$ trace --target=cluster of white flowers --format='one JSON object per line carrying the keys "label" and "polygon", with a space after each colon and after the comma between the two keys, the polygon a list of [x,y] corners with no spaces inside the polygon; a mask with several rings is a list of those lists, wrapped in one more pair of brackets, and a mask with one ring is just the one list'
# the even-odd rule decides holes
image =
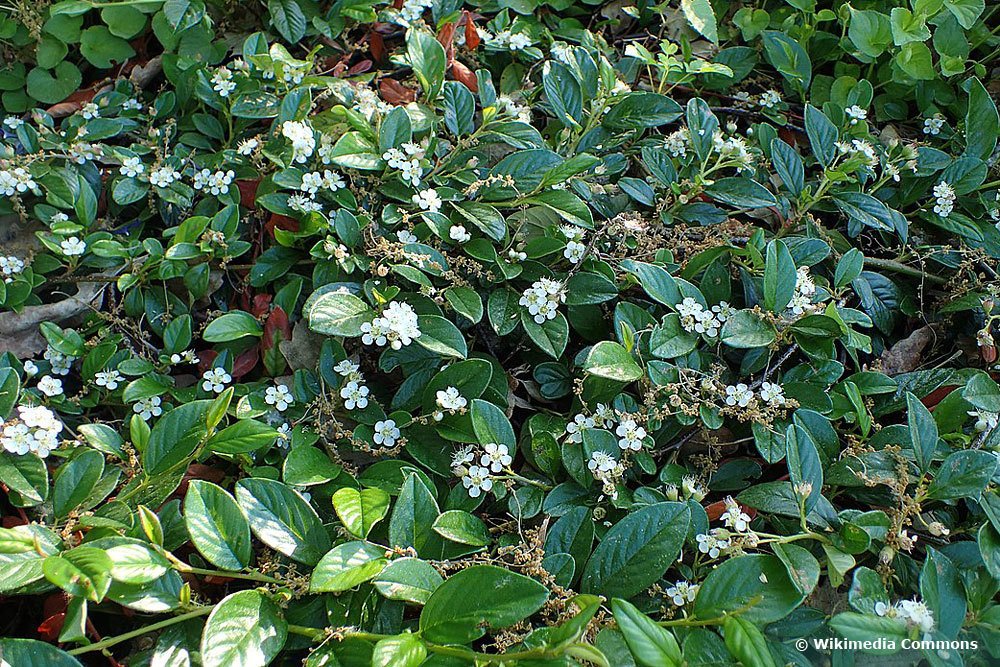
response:
{"label": "cluster of white flowers", "polygon": [[62,422],[58,420],[53,412],[44,406],[31,407],[27,406],[17,406],[18,417],[8,422],[4,422],[0,442],[5,450],[15,455],[24,455],[31,452],[43,458],[59,446],[58,438],[63,428]]}
{"label": "cluster of white flowers", "polygon": [[793,316],[800,316],[809,313],[818,307],[811,302],[816,293],[816,285],[810,274],[808,267],[802,266],[797,269],[796,283],[793,295],[787,309]]}
{"label": "cluster of white flowers", "polygon": [[284,121],[281,127],[282,135],[291,142],[293,151],[292,157],[293,161],[301,164],[306,162],[312,155],[315,149],[315,139],[312,128],[307,122],[299,121]]}
{"label": "cluster of white flowers", "polygon": [[136,156],[131,156],[124,159],[119,169],[119,173],[124,176],[131,178],[133,178],[144,172],[145,168],[140,158]]}
{"label": "cluster of white flowers", "polygon": [[868,114],[867,110],[857,105],[854,105],[845,109],[846,116],[848,116],[850,125],[856,125],[867,118]]}
{"label": "cluster of white flowers", "polygon": [[531,46],[532,42],[530,35],[522,32],[513,32],[509,30],[503,30],[493,35],[487,35],[487,43],[491,46],[500,49],[507,49],[511,51],[515,51],[522,50]]}
{"label": "cluster of white flowers", "polygon": [[699,585],[691,583],[685,580],[681,580],[676,582],[671,586],[666,589],[666,593],[675,607],[682,607],[686,604],[694,601],[697,595],[699,589]]}
{"label": "cluster of white flowers", "polygon": [[421,191],[413,195],[411,199],[414,204],[424,211],[435,212],[439,212],[442,206],[443,202],[435,189],[432,188]]}
{"label": "cluster of white flowers", "polygon": [[95,373],[95,384],[98,386],[104,387],[110,391],[115,390],[124,379],[120,372],[116,370],[111,370],[109,371],[102,371]]}
{"label": "cluster of white flowers", "polygon": [[976,419],[975,426],[975,431],[982,433],[996,428],[1000,422],[1000,414],[983,410],[974,410],[966,413]]}
{"label": "cluster of white flowers", "polygon": [[567,238],[567,244],[563,253],[564,257],[574,264],[578,263],[582,260],[586,253],[586,246],[583,241],[585,236],[584,230],[570,225],[565,225],[561,227],[561,233]]}
{"label": "cluster of white flowers", "polygon": [[5,283],[11,283],[15,276],[19,275],[25,268],[25,263],[19,257],[12,256],[0,256],[0,275]]}
{"label": "cluster of white flowers", "polygon": [[222,393],[225,389],[227,384],[232,381],[231,375],[222,367],[217,367],[206,371],[202,375],[203,381],[201,386],[204,391],[210,391],[216,393]]}
{"label": "cluster of white flowers", "polygon": [[68,375],[72,364],[76,358],[72,356],[63,353],[48,345],[43,355],[44,359],[50,363],[52,373],[59,375]]}
{"label": "cluster of white flowers", "polygon": [[541,324],[556,317],[559,305],[565,302],[566,294],[564,285],[560,282],[546,278],[542,278],[532,284],[530,288],[526,289],[519,300],[519,305],[525,307],[536,323]]}
{"label": "cluster of white flowers", "polygon": [[26,192],[30,190],[37,193],[39,188],[30,173],[22,167],[18,167],[13,169],[4,169],[0,170],[0,194],[7,197]]}
{"label": "cluster of white flowers", "polygon": [[685,157],[690,143],[690,132],[686,127],[677,130],[668,135],[665,139],[664,147],[669,152],[672,157],[679,158]]}
{"label": "cluster of white flowers", "polygon": [[617,482],[623,475],[625,471],[625,465],[606,452],[598,450],[592,453],[587,465],[595,479],[602,483],[602,492],[613,500],[618,498]]}
{"label": "cluster of white flowers", "polygon": [[9,116],[4,119],[3,124],[8,127],[12,131],[16,131],[20,127],[25,124],[23,119],[15,116]]}
{"label": "cluster of white flowers", "polygon": [[369,121],[373,120],[376,116],[388,113],[393,107],[384,101],[372,90],[366,86],[356,86],[353,109],[366,117]]}
{"label": "cluster of white flowers", "polygon": [[502,95],[497,98],[495,104],[499,112],[515,118],[522,122],[527,123],[531,123],[531,110],[529,106],[522,105],[518,104],[509,96]]}
{"label": "cluster of white flowers", "polygon": [[470,497],[477,498],[484,492],[489,492],[493,487],[492,475],[502,472],[509,467],[513,460],[506,445],[491,443],[486,443],[477,459],[476,449],[471,444],[461,448],[454,453],[452,459],[452,470],[455,475],[461,478],[462,482]]}
{"label": "cluster of white flowers", "polygon": [[837,142],[836,146],[841,153],[846,155],[850,158],[857,159],[864,165],[869,167],[873,167],[877,165],[879,161],[879,156],[874,146],[867,141],[859,139],[853,139],[850,143],[846,142]]}
{"label": "cluster of white flowers", "polygon": [[76,236],[72,236],[60,242],[60,249],[63,254],[68,257],[83,255],[86,251],[86,243]]}
{"label": "cluster of white flowers", "polygon": [[392,349],[397,350],[412,343],[413,339],[419,338],[421,334],[417,314],[409,304],[397,302],[392,302],[380,315],[375,317],[370,323],[361,324],[362,342],[366,345],[375,345],[381,347],[388,344]]}
{"label": "cluster of white flowers", "polygon": [[550,50],[551,56],[558,61],[568,65],[573,65],[575,62],[573,47],[566,43],[557,41],[552,43]]}
{"label": "cluster of white flowers", "polygon": [[731,547],[731,542],[727,533],[717,528],[711,530],[706,534],[700,534],[696,535],[696,540],[699,552],[706,554],[713,559],[724,553]]}
{"label": "cluster of white flowers", "polygon": [[374,426],[374,431],[373,440],[376,445],[387,447],[392,447],[400,439],[401,433],[394,420],[388,419],[383,421],[377,421]]}
{"label": "cluster of white flowers", "polygon": [[282,412],[288,409],[288,407],[294,403],[294,399],[287,385],[283,384],[278,384],[274,386],[270,386],[265,389],[265,402],[269,405],[273,405],[278,412]]}
{"label": "cluster of white flowers", "polygon": [[103,152],[101,147],[87,142],[75,142],[70,147],[69,153],[71,161],[77,164],[83,164],[94,159],[102,154]]}
{"label": "cluster of white flowers", "polygon": [[953,210],[956,198],[956,194],[952,186],[943,180],[934,186],[933,193],[935,200],[934,212],[942,218],[947,218]]}
{"label": "cluster of white flowers", "polygon": [[81,107],[81,114],[84,119],[88,120],[96,118],[100,116],[99,108],[96,103],[88,102]]}
{"label": "cluster of white flowers", "polygon": [[233,78],[233,72],[223,65],[217,69],[211,78],[211,83],[213,84],[213,88],[221,97],[226,98],[236,89],[237,85]]}
{"label": "cluster of white flowers", "polygon": [[[402,149],[396,148],[389,148],[382,156],[390,168],[399,170],[402,179],[414,187],[420,185],[422,169],[419,161],[426,156],[426,150],[423,145],[412,142],[402,143]],[[435,190],[429,190],[434,193],[431,202],[435,199],[440,202]],[[414,202],[422,206],[419,201]],[[422,195],[426,190],[417,195]]]}
{"label": "cluster of white flowers", "polygon": [[713,136],[713,147],[724,158],[736,163],[737,170],[741,172],[753,170],[755,161],[754,156],[743,137],[734,135],[727,137],[720,131],[716,131]]}
{"label": "cluster of white flowers", "polygon": [[320,212],[323,208],[321,203],[307,196],[299,194],[295,194],[288,197],[287,203],[291,209],[300,213]]}
{"label": "cluster of white flowers", "polygon": [[754,393],[746,383],[739,383],[735,385],[730,385],[725,388],[725,402],[727,406],[733,407],[737,406],[741,408],[747,407],[754,400]]}
{"label": "cluster of white flowers", "polygon": [[935,136],[939,134],[944,127],[946,120],[944,116],[938,113],[933,116],[924,120],[923,127],[923,133],[927,135]]}
{"label": "cluster of white flowers", "polygon": [[620,423],[615,430],[615,434],[619,437],[618,446],[623,450],[639,451],[642,447],[644,441],[647,436],[646,430],[641,426],[631,417],[627,417],[622,419]]}
{"label": "cluster of white flowers", "polygon": [[157,417],[161,415],[163,411],[162,406],[162,400],[158,395],[140,399],[133,405],[133,411],[144,420],[147,421],[153,417]]}
{"label": "cluster of white flowers", "polygon": [[935,629],[935,620],[932,612],[925,603],[915,600],[902,600],[890,606],[881,601],[875,603],[875,611],[877,615],[904,621],[908,628],[916,628],[926,635]]}
{"label": "cluster of white flowers", "polygon": [[223,171],[219,169],[213,173],[210,169],[203,169],[195,173],[193,185],[196,190],[207,190],[213,195],[219,195],[228,193],[229,187],[235,176],[234,170]]}
{"label": "cluster of white flowers", "polygon": [[173,183],[181,179],[181,173],[169,165],[164,165],[150,172],[149,177],[149,181],[151,185],[162,188],[168,187]]}
{"label": "cluster of white flowers", "polygon": [[62,381],[49,375],[46,375],[39,379],[37,386],[38,390],[46,396],[49,397],[55,397],[64,393]]}
{"label": "cluster of white flowers", "polygon": [[759,99],[759,103],[761,107],[769,109],[774,109],[781,103],[782,99],[780,93],[775,90],[771,89],[764,92]]}
{"label": "cluster of white flowers", "polygon": [[734,310],[727,302],[723,301],[708,310],[692,297],[685,297],[682,302],[674,305],[679,314],[681,327],[689,333],[703,334],[711,338],[718,336],[720,329],[725,321],[730,317]]}
{"label": "cluster of white flowers", "polygon": [[406,27],[413,23],[420,20],[426,10],[433,6],[433,0],[404,0],[404,1],[399,13],[400,19],[400,23]]}
{"label": "cluster of white flowers", "polygon": [[179,353],[175,353],[170,356],[170,364],[193,364],[198,363],[199,359],[194,351],[195,350],[186,350]]}

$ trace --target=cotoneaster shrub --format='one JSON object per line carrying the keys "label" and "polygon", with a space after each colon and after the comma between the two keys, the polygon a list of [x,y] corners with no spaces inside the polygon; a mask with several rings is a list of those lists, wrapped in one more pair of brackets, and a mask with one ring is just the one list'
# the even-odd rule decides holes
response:
{"label": "cotoneaster shrub", "polygon": [[7,5],[0,14],[2,129],[0,144],[0,419],[0,593],[4,610],[0,663],[14,667],[118,664],[154,667],[552,665],[851,665],[855,651],[814,642],[833,638],[863,641],[907,664],[990,665],[1000,658],[1000,428],[996,330],[1000,259],[997,85],[1000,9],[977,0],[844,4],[806,2],[621,4],[523,1],[464,5],[450,0],[231,3],[74,0]]}

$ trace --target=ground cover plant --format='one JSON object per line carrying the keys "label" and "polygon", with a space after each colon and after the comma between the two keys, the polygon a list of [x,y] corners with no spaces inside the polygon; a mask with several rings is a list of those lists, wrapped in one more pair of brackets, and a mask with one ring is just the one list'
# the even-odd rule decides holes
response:
{"label": "ground cover plant", "polygon": [[[1000,661],[1000,393],[995,335],[1000,314],[1000,172],[997,168],[1000,7],[977,0],[678,2],[375,0],[231,2],[192,0],[7,0],[0,7],[0,420],[0,664],[14,667],[100,665],[165,667],[559,665],[615,666],[877,664],[988,665]],[[863,652],[828,640],[872,641]]]}

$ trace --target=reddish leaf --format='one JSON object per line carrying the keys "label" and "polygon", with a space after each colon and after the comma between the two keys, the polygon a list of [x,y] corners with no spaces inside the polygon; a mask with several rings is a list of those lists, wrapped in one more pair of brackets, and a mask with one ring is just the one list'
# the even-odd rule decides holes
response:
{"label": "reddish leaf", "polygon": [[452,62],[450,71],[453,78],[466,86],[470,91],[474,93],[478,92],[478,81],[474,73],[462,63],[456,60]]}
{"label": "reddish leaf", "polygon": [[385,62],[386,50],[382,35],[375,31],[370,31],[368,35],[370,53],[376,62]]}
{"label": "reddish leaf", "polygon": [[251,207],[252,203],[255,202],[257,189],[260,183],[260,179],[248,180],[250,179],[241,179],[236,181],[236,184],[240,194],[240,201],[245,206]]}
{"label": "reddish leaf", "polygon": [[291,340],[291,327],[287,315],[283,309],[279,307],[275,307],[268,316],[264,326],[261,346],[266,349],[271,349],[278,340]]}
{"label": "reddish leaf", "polygon": [[349,76],[355,76],[369,71],[373,67],[373,62],[368,59],[364,59],[347,69],[346,74]]}
{"label": "reddish leaf", "polygon": [[38,626],[37,630],[40,636],[45,640],[51,642],[56,642],[63,627],[66,614],[61,612],[50,616]]}
{"label": "reddish leaf", "polygon": [[237,356],[234,362],[232,371],[230,374],[235,381],[239,380],[254,369],[257,365],[259,350],[259,345],[255,345]]}
{"label": "reddish leaf", "polygon": [[992,363],[996,361],[998,356],[997,350],[996,346],[988,345],[980,348],[981,359],[987,363]]}
{"label": "reddish leaf", "polygon": [[404,105],[416,100],[417,96],[416,92],[404,86],[399,82],[390,78],[383,78],[380,83],[380,91],[383,98],[387,103],[397,105]]}
{"label": "reddish leaf", "polygon": [[457,27],[457,23],[448,23],[442,27],[438,33],[437,38],[444,48],[446,53],[447,62],[451,63],[454,59],[454,35]]}
{"label": "reddish leaf", "polygon": [[270,294],[263,293],[254,295],[250,313],[256,318],[260,319],[266,314],[270,306],[271,300],[272,298]]}
{"label": "reddish leaf", "polygon": [[214,362],[219,353],[214,350],[208,349],[206,350],[198,351],[197,356],[199,360],[197,367],[199,374],[203,374],[204,372],[214,368]]}
{"label": "reddish leaf", "polygon": [[274,237],[274,229],[277,228],[285,231],[296,232],[299,230],[299,222],[293,218],[276,213],[271,215],[265,225],[265,229],[268,235],[273,239]]}
{"label": "reddish leaf", "polygon": [[476,50],[481,42],[481,38],[474,22],[472,14],[468,10],[464,10],[463,14],[466,46],[471,50]]}
{"label": "reddish leaf", "polygon": [[68,603],[67,595],[61,591],[47,595],[43,604],[43,616],[48,617],[66,611]]}
{"label": "reddish leaf", "polygon": [[930,410],[936,407],[938,403],[959,386],[949,385],[947,386],[939,387],[922,398],[921,402]]}

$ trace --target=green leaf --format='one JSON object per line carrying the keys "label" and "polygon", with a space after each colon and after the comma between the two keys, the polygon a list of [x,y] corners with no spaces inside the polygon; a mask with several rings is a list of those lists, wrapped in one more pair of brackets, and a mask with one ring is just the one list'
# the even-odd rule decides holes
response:
{"label": "green leaf", "polygon": [[492,443],[504,445],[513,450],[516,446],[516,440],[513,428],[505,413],[499,408],[490,402],[475,398],[471,403],[470,411],[473,429],[479,443],[484,445]]}
{"label": "green leaf", "polygon": [[88,28],[82,32],[80,42],[80,52],[90,63],[99,68],[110,68],[116,63],[122,63],[135,55],[135,51],[126,40],[112,34],[107,27],[101,25]]}
{"label": "green leaf", "polygon": [[202,634],[200,649],[202,664],[206,667],[264,667],[274,659],[284,646],[287,635],[287,624],[278,606],[259,591],[245,590],[230,595],[217,604],[208,618]]}
{"label": "green leaf", "polygon": [[850,22],[848,32],[848,37],[861,53],[870,58],[878,58],[892,44],[893,40],[892,28],[889,16],[879,12],[870,10],[856,10],[849,6],[850,14]]}
{"label": "green leaf", "polygon": [[723,625],[725,644],[731,654],[739,660],[741,664],[759,667],[776,667],[776,664],[767,646],[767,641],[762,633],[754,624],[739,616],[730,616],[725,619]]}
{"label": "green leaf", "polygon": [[291,449],[285,459],[282,469],[282,479],[287,484],[295,486],[311,486],[326,483],[336,478],[342,472],[342,467],[334,463],[327,454],[316,447],[302,445]]}
{"label": "green leaf", "polygon": [[836,146],[839,136],[839,132],[837,128],[823,112],[810,104],[806,104],[804,113],[805,127],[812,151],[822,166],[826,167],[830,165],[839,153]]}
{"label": "green leaf", "polygon": [[10,416],[13,411],[14,407],[17,403],[20,389],[20,380],[16,371],[12,368],[4,368],[0,370],[0,421],[6,420]]}
{"label": "green leaf", "polygon": [[528,336],[542,352],[555,359],[559,359],[565,350],[569,336],[569,327],[568,322],[562,313],[557,313],[555,319],[547,320],[542,324],[538,324],[526,310],[520,309],[521,322]]}
{"label": "green leaf", "polygon": [[793,196],[799,196],[805,188],[805,177],[804,164],[801,156],[790,146],[779,138],[771,140],[771,158],[775,168],[785,187]]}
{"label": "green leaf", "polygon": [[934,68],[932,54],[927,45],[922,42],[912,42],[904,45],[896,55],[893,60],[906,75],[917,80],[933,80],[937,75]]}
{"label": "green leaf", "polygon": [[112,581],[111,572],[113,564],[111,559],[104,550],[85,546],[66,551],[59,555],[48,556],[42,565],[45,578],[71,595],[85,598],[99,603],[107,593]]}
{"label": "green leaf", "polygon": [[721,331],[721,341],[730,347],[737,348],[756,348],[768,346],[776,339],[776,332],[774,327],[751,310],[740,310],[730,316],[724,324]]}
{"label": "green leaf", "polygon": [[968,382],[961,392],[962,397],[978,409],[989,412],[1000,412],[1000,387],[987,373],[977,372]]}
{"label": "green leaf", "polygon": [[278,436],[277,430],[267,424],[251,419],[242,419],[212,436],[206,443],[206,449],[217,453],[238,454],[254,451],[273,444]]}
{"label": "green leaf", "polygon": [[152,428],[143,456],[143,464],[146,475],[151,477],[171,470],[185,464],[195,452],[207,433],[207,415],[212,404],[212,400],[196,400],[173,409],[161,417]]}
{"label": "green leaf", "polygon": [[414,558],[401,558],[392,561],[375,577],[373,584],[378,591],[387,598],[395,600],[401,600],[418,604],[424,605],[435,590],[442,584],[444,580],[434,567],[427,562]]}
{"label": "green leaf", "polygon": [[258,478],[249,478],[238,481],[236,488],[236,499],[247,516],[253,533],[265,544],[296,561],[308,565],[315,565],[330,548],[330,539],[320,519],[310,505],[297,493],[284,484],[273,480]]}
{"label": "green leaf", "polygon": [[477,547],[487,546],[492,541],[486,526],[481,519],[465,511],[456,509],[447,511],[438,516],[432,527],[434,531],[446,539],[461,544]]}
{"label": "green leaf", "polygon": [[602,126],[618,131],[629,130],[635,130],[660,126],[672,122],[684,114],[682,107],[669,97],[651,92],[632,92],[620,100],[602,119]]}
{"label": "green leaf", "polygon": [[668,313],[660,324],[655,326],[650,337],[650,350],[655,356],[665,359],[671,359],[688,354],[696,347],[699,339],[698,335],[685,331],[681,326],[679,316],[675,313]]}
{"label": "green leaf", "polygon": [[718,44],[719,40],[717,22],[711,3],[707,0],[682,0],[681,7],[685,16],[694,29],[700,34],[712,42]]}
{"label": "green leaf", "polygon": [[629,598],[644,590],[662,577],[679,552],[689,529],[690,510],[686,503],[663,502],[643,507],[629,514],[608,531],[585,566],[581,583],[581,592]]}
{"label": "green leaf", "polygon": [[351,487],[345,487],[336,491],[333,495],[332,500],[334,508],[342,524],[354,536],[362,539],[366,538],[372,527],[387,515],[390,503],[390,495],[380,488],[368,488],[359,490]]}
{"label": "green leaf", "polygon": [[772,193],[759,183],[749,178],[743,177],[726,177],[718,180],[705,188],[705,194],[716,200],[737,208],[750,209],[769,207],[777,205],[777,201]]}
{"label": "green leaf", "polygon": [[10,665],[12,667],[83,667],[81,663],[71,655],[49,643],[32,639],[0,638],[0,664]]}
{"label": "green leaf", "polygon": [[62,539],[49,529],[35,524],[29,524],[9,528],[0,528],[0,570],[4,575],[0,580],[0,593],[6,593],[44,579],[43,564],[46,557],[57,554],[62,549]]}
{"label": "green leaf", "polygon": [[595,376],[621,382],[629,383],[643,377],[643,370],[635,361],[630,353],[621,345],[612,341],[601,341],[591,348],[584,363],[584,371]]}
{"label": "green leaf", "polygon": [[302,39],[305,35],[307,27],[307,20],[297,0],[268,0],[268,10],[270,14],[270,22],[285,40],[294,44]]}
{"label": "green leaf", "polygon": [[766,58],[779,73],[794,86],[800,90],[804,90],[809,86],[812,76],[812,63],[807,53],[799,43],[783,32],[770,30],[762,32]]}
{"label": "green leaf", "polygon": [[53,488],[53,509],[57,518],[63,518],[86,501],[100,480],[104,472],[104,456],[96,450],[84,450],[60,467],[55,477]]}
{"label": "green leaf", "polygon": [[945,459],[932,479],[927,491],[928,497],[939,500],[966,498],[978,499],[994,474],[997,464],[997,458],[990,452],[979,450],[962,450],[951,454]]}
{"label": "green leaf", "polygon": [[142,541],[135,540],[113,546],[107,549],[106,553],[112,563],[110,572],[113,579],[117,581],[129,584],[146,584],[162,577],[171,569],[171,563],[161,554],[153,550]]}
{"label": "green leaf", "polygon": [[964,623],[967,611],[966,592],[958,570],[949,558],[933,547],[928,547],[926,559],[920,575],[920,591],[922,600],[927,604],[933,614],[938,629],[947,639],[956,639]]}
{"label": "green leaf", "polygon": [[400,635],[383,639],[377,642],[372,653],[371,667],[416,667],[422,663],[427,656],[427,650],[423,642],[410,633],[405,633]]}
{"label": "green leaf", "polygon": [[483,318],[484,310],[482,299],[478,293],[470,287],[458,286],[454,286],[445,290],[444,297],[454,310],[474,324],[478,323]]}
{"label": "green leaf", "polygon": [[966,146],[965,155],[983,160],[987,160],[992,154],[997,144],[998,136],[1000,132],[1000,115],[992,98],[978,78],[972,77],[969,82],[969,102],[966,117]]}
{"label": "green leaf", "polygon": [[432,34],[418,28],[410,28],[406,35],[407,54],[415,75],[421,86],[427,99],[433,101],[438,97],[444,82],[447,59],[444,48]]}
{"label": "green leaf", "polygon": [[916,14],[903,7],[894,7],[891,11],[890,18],[893,43],[898,46],[912,42],[923,42],[931,38],[931,33],[926,24],[925,17],[921,14]]}
{"label": "green leaf", "polygon": [[421,335],[413,340],[426,349],[445,356],[464,359],[468,354],[467,342],[461,332],[449,319],[436,315],[418,315],[418,324]]}
{"label": "green leaf", "polygon": [[385,553],[385,549],[362,541],[352,541],[335,547],[323,556],[313,571],[310,582],[310,592],[316,593],[327,592],[342,592],[353,588],[375,577],[388,562]]}
{"label": "green leaf", "polygon": [[720,617],[738,609],[742,610],[740,617],[757,624],[765,624],[782,619],[801,603],[805,597],[792,582],[785,566],[780,559],[772,555],[755,554],[736,557],[723,562],[710,572],[700,587],[693,607],[696,618],[709,619]]}
{"label": "green leaf", "polygon": [[783,312],[794,295],[797,281],[797,271],[795,263],[786,245],[781,240],[772,240],[766,248],[766,260],[763,284],[764,305],[772,312],[777,313]]}
{"label": "green leaf", "polygon": [[[487,629],[499,629],[515,624],[539,610],[549,597],[545,586],[530,578],[493,565],[476,565],[454,574],[438,587],[428,600],[420,616],[419,625],[422,636],[429,641],[444,644],[467,644],[483,636]],[[478,591],[485,594],[473,594]]]}
{"label": "green leaf", "polygon": [[375,313],[359,297],[339,292],[328,292],[315,299],[308,311],[309,327],[314,331],[322,334],[334,336],[361,336],[361,324],[369,322],[375,317]]}
{"label": "green leaf", "polygon": [[786,458],[789,471],[789,477],[794,489],[803,484],[809,484],[812,489],[804,504],[806,515],[815,507],[820,498],[823,482],[823,468],[816,445],[806,430],[796,425],[790,425],[786,431]]}
{"label": "green leaf", "polygon": [[970,30],[974,27],[976,22],[983,13],[986,5],[984,0],[944,0],[944,6],[953,14],[960,25],[966,30]]}
{"label": "green leaf", "polygon": [[389,546],[414,549],[421,555],[431,555],[441,544],[440,538],[432,530],[433,524],[440,512],[436,501],[432,493],[415,472],[407,476],[401,488],[399,496],[390,518],[389,529]]}
{"label": "green leaf", "polygon": [[235,310],[223,314],[216,318],[207,325],[202,335],[203,339],[208,342],[228,342],[248,336],[259,337],[263,334],[263,329],[259,322],[249,313],[239,310]]}
{"label": "green leaf", "polygon": [[906,396],[908,428],[911,445],[919,468],[922,473],[927,471],[933,458],[938,442],[938,430],[936,422],[930,412],[916,396],[908,392]]}
{"label": "green leaf", "polygon": [[[20,507],[33,507],[43,502],[48,495],[49,489],[48,469],[44,461],[35,454],[17,455],[4,451],[0,451],[0,481],[7,485],[11,492],[17,496],[15,504]],[[12,494],[11,499],[15,500]]]}
{"label": "green leaf", "polygon": [[248,565],[252,556],[252,548],[249,523],[246,515],[233,497],[221,487],[203,480],[191,480],[184,498],[184,519],[187,530],[193,544],[208,561],[217,567],[226,570],[241,570]]}
{"label": "green leaf", "polygon": [[611,606],[614,618],[637,664],[646,667],[674,667],[682,664],[683,659],[680,648],[674,636],[628,602],[620,599],[612,599]]}

